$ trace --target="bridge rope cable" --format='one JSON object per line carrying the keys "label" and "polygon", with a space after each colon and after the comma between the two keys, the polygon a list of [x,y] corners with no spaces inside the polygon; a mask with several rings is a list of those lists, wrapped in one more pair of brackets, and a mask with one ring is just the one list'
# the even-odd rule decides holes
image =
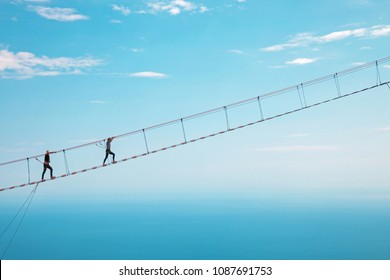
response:
{"label": "bridge rope cable", "polygon": [[11,245],[25,217],[33,199],[35,195],[37,189],[40,182],[38,182],[34,188],[30,193],[27,198],[14,216],[2,232],[0,236],[0,240],[4,234],[9,228],[15,220],[25,206],[28,201],[27,207],[26,207],[21,219],[18,224],[14,232],[5,249],[2,255],[1,254],[1,259],[4,259],[4,257]]}
{"label": "bridge rope cable", "polygon": [[[381,79],[378,65],[390,60],[390,56],[379,60],[355,67],[330,75],[326,76],[293,86],[255,97],[243,100],[227,105],[171,121],[159,124],[142,129],[115,136],[112,138],[118,138],[141,133],[143,136],[146,153],[137,155],[114,162],[108,164],[114,164],[143,156],[183,145],[234,130],[279,117],[293,113],[304,109],[309,108],[361,92],[385,85],[390,88],[389,81],[381,83]],[[184,124],[184,121],[202,117],[207,115],[219,113],[220,111],[225,113],[226,130],[214,133],[190,140],[188,138]],[[146,132],[152,130],[174,124],[181,124],[184,141],[170,146],[151,151],[149,146]],[[365,88],[346,94],[341,93],[339,82],[339,77],[345,75],[359,71],[363,69],[367,69],[374,66],[376,69],[377,78],[373,86]],[[261,102],[265,99],[275,96],[288,93],[293,91],[297,92],[299,97],[301,107],[297,109],[288,111],[283,113],[265,118]],[[304,87],[333,79],[334,80],[337,92],[337,96],[320,102],[308,105],[305,95]],[[260,119],[250,123],[231,128],[229,121],[228,109],[231,109],[255,102],[259,103],[258,104]],[[107,164],[101,166],[95,166],[91,168],[83,169],[78,171],[70,172],[66,154],[65,152],[71,150],[93,145],[105,149],[103,143],[105,139],[90,142],[69,148],[51,152],[54,153],[63,152],[65,167],[65,174],[52,178],[52,180],[88,171],[107,166]],[[49,180],[44,180],[32,182],[30,181],[29,159],[33,158],[42,163],[38,158],[44,154],[27,158],[29,178],[28,183],[4,188],[0,188],[0,191],[8,190],[35,184],[39,182],[44,182]],[[26,160],[26,158],[2,163],[1,162],[0,166]]]}

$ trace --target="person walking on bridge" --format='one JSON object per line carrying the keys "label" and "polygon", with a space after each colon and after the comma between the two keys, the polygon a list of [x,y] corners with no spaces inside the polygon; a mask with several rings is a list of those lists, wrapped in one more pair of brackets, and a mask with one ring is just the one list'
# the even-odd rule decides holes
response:
{"label": "person walking on bridge", "polygon": [[44,155],[43,170],[42,177],[41,179],[43,180],[47,169],[51,170],[50,171],[50,175],[52,180],[54,178],[53,173],[53,169],[50,165],[50,154],[49,150],[47,150],[45,156]]}
{"label": "person walking on bridge", "polygon": [[115,137],[111,137],[107,139],[106,146],[106,155],[103,162],[103,164],[104,166],[107,159],[110,154],[113,156],[113,163],[116,163],[115,158],[115,152],[114,154],[111,150],[111,143],[114,138]]}

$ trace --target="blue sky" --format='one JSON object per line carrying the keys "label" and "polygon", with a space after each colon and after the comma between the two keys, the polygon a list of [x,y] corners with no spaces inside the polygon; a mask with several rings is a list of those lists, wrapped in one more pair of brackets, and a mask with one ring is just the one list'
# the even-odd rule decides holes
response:
{"label": "blue sky", "polygon": [[[272,1],[236,0],[206,1],[167,0],[111,1],[0,0],[0,112],[2,136],[0,140],[0,162],[41,154],[47,149],[58,150],[179,118],[293,85],[388,56],[390,39],[389,2],[364,0],[319,1]],[[341,200],[356,206],[364,200],[365,205],[386,205],[390,199],[388,167],[390,163],[390,118],[388,111],[390,92],[386,86],[374,90],[179,148],[79,175],[43,184],[39,190],[43,204],[46,198],[61,202],[90,200],[115,202],[122,197],[130,197],[138,201],[176,198],[199,201],[215,196],[240,197],[241,203],[265,193],[272,198],[289,201],[293,205],[331,201],[336,204]],[[83,152],[69,152],[70,170],[101,164],[105,151],[96,146]],[[2,187],[23,183],[27,180],[26,162],[1,169]],[[340,79],[342,91],[376,83],[375,68]],[[140,144],[128,139],[112,141],[112,149],[119,159],[133,155],[129,148]],[[180,137],[180,130],[169,128],[149,134],[151,145]],[[218,115],[188,123],[189,134],[192,129],[215,127],[219,132]],[[32,189],[28,188],[0,193],[1,202],[18,202]],[[308,98],[330,97],[334,88],[334,84],[307,91]],[[55,176],[64,173],[62,155],[52,155]],[[385,62],[379,68],[382,81],[390,81],[390,62]],[[290,101],[276,98],[266,105],[269,111]],[[31,168],[33,179],[39,179],[42,165],[33,161]],[[231,112],[232,122],[243,120],[249,111]]]}

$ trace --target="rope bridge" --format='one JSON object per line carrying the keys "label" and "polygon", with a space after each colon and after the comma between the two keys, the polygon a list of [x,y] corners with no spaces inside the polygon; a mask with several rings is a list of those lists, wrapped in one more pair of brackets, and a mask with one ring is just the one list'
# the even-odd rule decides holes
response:
{"label": "rope bridge", "polygon": [[[390,79],[382,81],[380,68],[389,67],[384,64],[390,62],[390,56],[329,75],[258,96],[248,99],[239,101],[235,103],[156,125],[115,136],[112,138],[129,138],[138,134],[138,144],[142,143],[143,151],[107,164],[89,166],[78,170],[69,168],[68,155],[70,151],[74,150],[78,152],[89,147],[96,147],[105,148],[103,144],[104,140],[92,141],[84,144],[50,152],[50,154],[60,154],[64,164],[64,173],[47,180],[31,180],[31,163],[39,160],[44,154],[37,155],[11,161],[0,163],[0,169],[25,162],[27,177],[27,182],[0,188],[0,191],[10,190],[40,183],[83,173],[113,165],[182,146],[246,127],[321,105],[333,101],[384,86],[390,87]],[[212,132],[196,136],[190,136],[189,122],[199,118],[205,119],[208,115],[219,116],[223,121],[223,127]],[[176,125],[176,133],[180,134],[180,140],[158,148],[150,148],[151,131],[161,130],[166,127]],[[233,109],[246,106],[251,106],[251,110],[244,111],[254,115],[251,121],[233,125]],[[315,97],[315,92],[310,90],[317,86],[327,84],[326,92],[328,96],[324,98]],[[347,84],[342,84],[348,77],[352,78],[351,84],[360,86],[354,90],[344,90]],[[281,98],[279,103],[268,104],[277,98]],[[270,112],[279,106],[284,108],[276,112]],[[285,109],[287,101],[294,104]],[[359,85],[363,81],[368,81],[369,85]],[[363,75],[364,79],[359,79],[358,75]]]}

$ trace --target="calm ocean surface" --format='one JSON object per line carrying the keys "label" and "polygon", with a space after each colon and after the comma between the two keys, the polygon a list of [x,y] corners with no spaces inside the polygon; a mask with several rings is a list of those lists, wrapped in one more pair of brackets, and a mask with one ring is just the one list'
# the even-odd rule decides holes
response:
{"label": "calm ocean surface", "polygon": [[[331,196],[325,198],[291,197],[262,196],[258,194],[252,197],[218,196],[203,195],[180,197],[165,197],[149,199],[135,198],[74,200],[70,199],[56,200],[49,202],[43,198],[34,201],[5,259],[244,259],[390,259],[390,205],[387,199],[337,199]],[[2,206],[0,220],[1,231],[20,205],[11,203]],[[5,242],[2,238],[0,250],[4,250]]]}

